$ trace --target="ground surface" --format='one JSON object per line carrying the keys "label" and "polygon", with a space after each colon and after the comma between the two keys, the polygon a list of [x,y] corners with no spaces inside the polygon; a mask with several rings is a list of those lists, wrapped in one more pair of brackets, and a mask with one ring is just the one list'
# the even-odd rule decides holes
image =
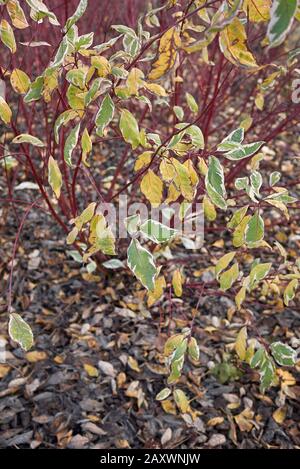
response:
{"label": "ground surface", "polygon": [[[167,302],[148,311],[133,290],[137,286],[128,283],[128,277],[119,274],[100,277],[93,282],[83,280],[78,264],[65,255],[62,235],[46,216],[33,212],[25,225],[14,274],[15,296],[14,306],[33,327],[36,340],[33,354],[27,355],[9,342],[7,335],[7,316],[4,308],[8,266],[15,234],[15,222],[4,208],[1,240],[2,312],[0,316],[0,335],[7,340],[7,363],[0,365],[0,447],[63,447],[78,448],[147,447],[185,448],[220,447],[259,448],[264,447],[291,448],[300,446],[299,421],[299,373],[294,371],[283,376],[283,383],[292,385],[272,389],[265,397],[259,393],[257,376],[247,370],[236,381],[221,383],[208,371],[212,363],[221,362],[232,347],[236,333],[235,318],[226,319],[232,305],[227,298],[205,299],[196,320],[195,333],[201,344],[201,364],[197,367],[189,365],[181,383],[191,398],[194,414],[178,415],[170,401],[165,410],[155,399],[156,393],[165,386],[166,371],[160,353],[168,329],[159,334],[159,315],[169,315]],[[258,326],[264,335],[287,336],[300,328],[299,312],[289,309],[282,313],[260,308]],[[193,300],[176,300],[176,317],[171,326],[188,324]],[[202,264],[195,261],[194,268]]]}
{"label": "ground surface", "polygon": [[[0,364],[0,447],[101,448],[123,447],[212,448],[296,448],[300,446],[300,368],[283,371],[278,385],[262,396],[259,391],[258,375],[238,362],[232,352],[238,330],[250,316],[254,316],[259,333],[268,340],[295,341],[294,346],[299,348],[300,330],[299,300],[284,310],[276,295],[268,298],[252,297],[243,313],[236,313],[232,300],[224,296],[204,298],[195,317],[194,334],[200,344],[201,358],[200,365],[187,364],[179,386],[186,392],[191,400],[192,412],[180,416],[172,401],[167,401],[164,410],[154,397],[166,384],[167,371],[162,353],[164,343],[169,333],[190,325],[193,310],[197,303],[197,295],[190,289],[180,299],[166,297],[149,310],[143,291],[133,277],[119,271],[105,274],[96,272],[94,278],[88,279],[77,263],[67,254],[64,236],[50,218],[41,210],[31,211],[23,229],[14,267],[13,306],[33,328],[36,346],[27,355],[8,339],[6,306],[8,276],[17,224],[11,205],[2,204],[0,224],[0,338],[6,342],[6,364]],[[220,258],[225,249],[230,250],[230,238],[208,228],[206,235],[206,244],[199,252],[187,251],[180,245],[171,249],[178,265],[183,266],[187,281],[210,280],[210,273],[205,270],[213,258]],[[274,211],[267,216],[268,241],[281,240],[291,257],[298,257],[300,245],[299,214],[296,210],[290,223],[283,222]],[[298,160],[293,157],[300,152],[297,144],[286,149],[282,142],[277,153],[285,156],[282,165],[285,185],[289,185],[300,172]],[[17,196],[29,202],[36,194],[28,190]],[[266,259],[276,261],[275,254],[265,251]],[[165,270],[174,268],[174,263],[166,263]],[[1,182],[1,196],[5,194],[5,183]],[[297,196],[297,189],[292,187],[292,194]],[[18,207],[19,217],[25,212]]]}

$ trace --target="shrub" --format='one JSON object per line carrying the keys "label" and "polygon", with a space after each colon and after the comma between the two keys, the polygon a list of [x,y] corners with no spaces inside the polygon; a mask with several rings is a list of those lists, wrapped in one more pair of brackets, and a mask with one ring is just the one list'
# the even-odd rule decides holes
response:
{"label": "shrub", "polygon": [[[288,188],[281,180],[280,163],[265,157],[279,136],[296,128],[298,112],[297,69],[299,49],[295,48],[300,15],[296,0],[168,1],[145,10],[145,2],[129,2],[126,11],[119,11],[118,2],[97,2],[85,0],[54,5],[40,0],[0,0],[1,78],[0,116],[3,122],[1,142],[1,161],[7,184],[7,201],[15,211],[17,203],[27,205],[17,233],[11,268],[8,306],[10,336],[26,350],[32,346],[33,336],[30,327],[12,308],[13,264],[21,231],[31,209],[46,209],[60,227],[72,249],[69,254],[86,268],[85,278],[92,279],[94,270],[128,269],[127,274],[135,276],[147,291],[149,308],[167,295],[183,297],[192,292],[199,304],[205,296],[229,296],[235,299],[236,309],[242,312],[257,298],[282,297],[281,303],[287,305],[294,300],[300,276],[300,261],[289,257],[284,245],[274,239],[264,219],[269,212],[276,223],[287,223],[300,205],[291,193],[300,181],[291,180]],[[276,366],[294,366],[297,354],[290,346],[279,342],[267,343],[256,328],[253,317],[248,314],[237,337],[235,347],[238,358],[260,371],[262,392],[276,382]],[[186,249],[199,250],[202,212],[205,217],[205,234],[209,233],[212,244],[220,233],[230,236],[232,249],[211,263],[207,243],[201,253],[206,257],[213,279],[196,282],[184,277],[183,270],[184,258],[179,268],[171,256],[172,249],[182,243]],[[170,368],[168,386],[156,398],[162,400],[172,394],[183,413],[189,404],[183,391],[172,387],[180,377],[186,356],[195,364],[199,359],[199,350],[192,325],[168,337],[163,353]],[[126,196],[128,205],[140,204],[139,209],[125,215],[125,226],[130,239],[126,242],[122,226],[111,222],[111,212],[122,196]],[[38,188],[40,196],[29,203],[18,199],[13,193],[18,182],[18,189]],[[141,207],[144,201],[153,209],[162,207],[161,218],[143,216]],[[197,230],[187,234],[180,225],[187,220],[197,225]],[[105,151],[111,161],[104,168],[100,153]],[[272,252],[276,253],[277,263],[269,262]],[[169,260],[169,269],[163,269],[164,257]],[[127,24],[111,24],[116,18]]]}

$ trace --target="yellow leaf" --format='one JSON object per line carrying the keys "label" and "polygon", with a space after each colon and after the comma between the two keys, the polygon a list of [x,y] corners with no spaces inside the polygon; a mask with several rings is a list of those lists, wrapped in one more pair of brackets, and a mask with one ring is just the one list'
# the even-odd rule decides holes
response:
{"label": "yellow leaf", "polygon": [[296,384],[296,380],[292,374],[289,371],[278,368],[276,371],[276,373],[279,377],[282,383],[283,384],[287,386],[293,386]]}
{"label": "yellow leaf", "polygon": [[91,365],[87,363],[86,363],[82,366],[84,366],[84,370],[85,370],[89,377],[97,377],[99,376],[99,372],[98,369]]}
{"label": "yellow leaf", "polygon": [[59,71],[57,70],[51,70],[51,73],[48,73],[44,75],[44,81],[42,95],[44,99],[47,103],[51,101],[51,97],[53,92],[58,86],[58,81]]}
{"label": "yellow leaf", "polygon": [[15,92],[21,94],[26,94],[30,86],[30,80],[27,74],[21,70],[19,69],[14,69],[12,73],[11,72],[10,81],[12,86]]}
{"label": "yellow leaf", "polygon": [[70,232],[67,237],[66,240],[67,244],[69,245],[74,243],[77,236],[79,232],[79,229],[75,226]]}
{"label": "yellow leaf", "polygon": [[2,364],[0,364],[0,379],[4,378],[7,375],[11,368],[10,366]]}
{"label": "yellow leaf", "polygon": [[249,115],[243,119],[240,124],[240,128],[241,127],[243,128],[245,132],[251,127],[253,120],[251,116]]}
{"label": "yellow leaf", "polygon": [[84,164],[88,167],[89,167],[89,164],[87,162],[87,156],[92,150],[92,142],[89,134],[87,128],[85,128],[81,138],[82,156],[82,160]]}
{"label": "yellow leaf", "polygon": [[49,157],[48,166],[48,180],[51,187],[57,198],[59,199],[61,191],[62,181],[62,177],[61,172],[57,163],[52,156]]}
{"label": "yellow leaf", "polygon": [[130,368],[135,371],[139,373],[140,372],[142,371],[140,369],[138,363],[133,357],[129,356],[128,358],[128,362],[127,362]]}
{"label": "yellow leaf", "polygon": [[239,247],[243,245],[244,243],[244,236],[247,224],[251,218],[251,215],[246,215],[242,220],[237,226],[234,231],[233,236],[233,243],[234,247]]}
{"label": "yellow leaf", "polygon": [[247,45],[247,37],[245,28],[241,21],[236,17],[235,17],[233,21],[223,30],[220,33],[219,40],[221,49],[223,53],[228,60],[235,65],[239,65],[247,67],[256,68],[258,67],[257,63],[252,53],[248,50]]}
{"label": "yellow leaf", "polygon": [[204,159],[203,158],[199,158],[198,163],[198,168],[200,172],[200,173],[202,176],[206,176],[208,169],[207,165]]}
{"label": "yellow leaf", "polygon": [[16,43],[14,34],[13,30],[8,22],[4,19],[0,21],[0,37],[2,41],[10,50],[13,54],[16,52]]}
{"label": "yellow leaf", "polygon": [[182,164],[186,167],[189,175],[189,177],[193,186],[197,186],[199,181],[199,178],[191,160],[189,159]]}
{"label": "yellow leaf", "polygon": [[219,274],[224,270],[225,270],[230,263],[232,261],[236,254],[236,252],[232,251],[222,256],[218,261],[215,267],[215,274],[217,279],[219,278]]}
{"label": "yellow leaf", "polygon": [[91,220],[94,214],[95,209],[97,204],[94,202],[92,202],[84,209],[80,215],[81,216],[76,217],[75,222],[76,227],[80,230],[81,230],[82,226],[87,223]]}
{"label": "yellow leaf", "polygon": [[185,165],[181,163],[177,160],[174,158],[171,159],[173,165],[174,165],[176,172],[177,175],[175,183],[179,188],[182,195],[187,201],[192,201],[194,197],[195,189],[192,183],[189,172]]}
{"label": "yellow leaf", "polygon": [[169,414],[176,415],[177,413],[176,408],[174,404],[171,400],[167,399],[162,401],[161,400],[161,405],[164,411]]}
{"label": "yellow leaf", "polygon": [[258,93],[255,98],[255,104],[257,108],[261,111],[263,110],[264,106],[264,97],[262,93]]}
{"label": "yellow leaf", "polygon": [[7,4],[6,5],[7,10],[10,16],[12,23],[16,28],[20,29],[24,29],[28,27],[29,26],[26,17],[22,8],[20,5],[18,0],[9,0]]}
{"label": "yellow leaf", "polygon": [[180,270],[176,269],[174,273],[172,279],[172,284],[175,294],[177,297],[181,297],[182,295],[182,287],[183,281],[182,276]]}
{"label": "yellow leaf", "polygon": [[286,407],[280,407],[273,412],[272,416],[276,423],[281,425],[284,421],[286,417],[287,410]]}
{"label": "yellow leaf", "polygon": [[216,426],[223,423],[224,421],[224,417],[215,417],[210,419],[209,419],[207,423],[207,426],[212,427]]}
{"label": "yellow leaf", "polygon": [[175,389],[173,393],[173,396],[177,406],[180,411],[180,412],[185,413],[190,409],[190,407],[188,399],[186,395],[183,391],[179,389]]}
{"label": "yellow leaf", "polygon": [[140,70],[137,68],[132,68],[129,73],[126,81],[126,85],[130,95],[138,95],[138,91],[141,86],[143,85],[143,81],[144,73]]}
{"label": "yellow leaf", "polygon": [[184,334],[176,334],[170,337],[169,337],[164,346],[164,355],[167,357],[172,354],[177,347],[181,344],[184,339]]}
{"label": "yellow leaf", "polygon": [[154,153],[151,151],[146,151],[144,152],[138,156],[134,167],[135,171],[138,171],[144,167],[149,165],[151,161],[151,155]]}
{"label": "yellow leaf", "polygon": [[241,432],[250,432],[252,429],[254,424],[253,422],[254,412],[248,408],[246,408],[238,415],[234,416],[234,419],[238,426]]}
{"label": "yellow leaf", "polygon": [[235,349],[237,354],[240,359],[240,360],[244,360],[246,356],[247,338],[247,329],[248,328],[244,327],[239,331],[235,344]]}
{"label": "yellow leaf", "polygon": [[25,354],[26,359],[30,362],[33,363],[47,359],[47,355],[46,352],[40,351],[33,351]]}
{"label": "yellow leaf", "polygon": [[164,88],[161,86],[157,84],[152,83],[148,83],[144,82],[144,87],[147,88],[150,92],[162,97],[168,96]]}
{"label": "yellow leaf", "polygon": [[105,77],[111,72],[111,68],[110,64],[106,58],[102,56],[95,56],[91,58],[91,65],[95,68],[97,69],[98,75],[100,77],[106,78]]}
{"label": "yellow leaf", "polygon": [[180,193],[177,189],[175,185],[176,184],[170,184],[169,188],[168,189],[168,193],[167,198],[165,202],[168,204],[169,203],[177,200],[180,195]]}
{"label": "yellow leaf", "polygon": [[167,159],[163,159],[160,164],[160,172],[164,181],[168,182],[172,181],[175,177],[176,176],[176,172],[174,167]]}
{"label": "yellow leaf", "polygon": [[154,208],[160,205],[162,201],[163,191],[163,184],[160,178],[150,169],[142,179],[140,187],[142,192],[149,201]]}
{"label": "yellow leaf", "polygon": [[249,15],[249,20],[252,22],[265,22],[269,20],[270,16],[270,11],[272,0],[244,0],[243,5],[243,9],[246,14]]}
{"label": "yellow leaf", "polygon": [[166,287],[166,283],[165,279],[163,275],[160,276],[155,279],[154,291],[153,289],[152,293],[150,290],[148,293],[148,299],[147,301],[148,307],[151,307],[154,303],[160,299],[163,294]]}
{"label": "yellow leaf", "polygon": [[3,97],[0,96],[0,117],[2,121],[6,124],[9,124],[11,120],[12,114],[12,112],[9,106],[3,98]]}
{"label": "yellow leaf", "polygon": [[206,195],[205,195],[203,199],[203,204],[204,214],[208,221],[213,221],[216,219],[217,215],[217,213],[214,205]]}
{"label": "yellow leaf", "polygon": [[235,298],[235,302],[238,309],[239,311],[240,309],[242,304],[245,298],[246,293],[246,289],[245,287],[241,287],[241,288],[237,294],[236,294]]}
{"label": "yellow leaf", "polygon": [[177,49],[181,46],[181,40],[177,30],[175,27],[172,27],[161,37],[159,45],[158,53],[158,57],[154,64],[152,69],[149,75],[149,80],[155,80],[159,78],[165,74],[170,68],[172,68],[175,62]]}

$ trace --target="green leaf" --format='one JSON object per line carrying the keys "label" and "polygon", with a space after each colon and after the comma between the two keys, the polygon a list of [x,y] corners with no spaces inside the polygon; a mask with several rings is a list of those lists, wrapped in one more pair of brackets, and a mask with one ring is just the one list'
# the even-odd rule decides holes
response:
{"label": "green leaf", "polygon": [[237,178],[235,181],[235,188],[238,190],[245,190],[247,191],[249,187],[249,178],[247,177],[240,177],[242,178]]}
{"label": "green leaf", "polygon": [[173,110],[178,120],[182,121],[184,117],[184,112],[181,106],[175,106],[174,105]]}
{"label": "green leaf", "polygon": [[1,40],[10,50],[13,54],[15,53],[17,48],[14,34],[13,30],[8,22],[4,19],[2,19],[0,23],[0,36]]}
{"label": "green leaf", "polygon": [[276,369],[275,365],[273,361],[265,351],[265,358],[260,368],[260,380],[261,378],[260,391],[263,393],[271,386],[275,378],[276,374]]}
{"label": "green leaf", "polygon": [[241,144],[244,138],[244,128],[240,127],[231,132],[224,140],[223,138],[222,142],[218,145],[217,150],[220,151],[227,151],[232,149],[241,148]]}
{"label": "green leaf", "polygon": [[250,183],[253,191],[256,196],[259,197],[260,193],[260,189],[262,185],[262,177],[260,173],[258,172],[259,171],[253,170],[250,176]]}
{"label": "green leaf", "polygon": [[79,4],[76,10],[73,15],[69,18],[68,19],[66,23],[65,28],[66,31],[70,29],[82,16],[85,12],[87,8],[88,4],[88,0],[80,0]]}
{"label": "green leaf", "polygon": [[269,184],[271,187],[275,185],[280,179],[281,177],[281,173],[277,171],[270,173],[269,182]]}
{"label": "green leaf", "polygon": [[250,157],[251,156],[255,154],[261,147],[265,142],[263,141],[259,141],[261,142],[250,143],[252,144],[247,144],[242,146],[237,149],[234,149],[228,152],[224,155],[227,159],[235,161]]}
{"label": "green leaf", "polygon": [[275,342],[270,345],[270,347],[272,355],[278,364],[282,366],[294,366],[296,362],[296,360],[297,354],[295,350],[289,346],[280,342]]}
{"label": "green leaf", "polygon": [[125,266],[123,262],[118,259],[113,259],[106,261],[102,263],[103,266],[108,269],[115,269],[124,268]]}
{"label": "green leaf", "polygon": [[[186,129],[184,130],[184,134],[188,134],[191,138],[192,144],[195,148],[197,150],[204,149],[204,137],[202,132],[200,128],[196,125],[191,125]],[[176,128],[183,128],[187,125],[190,125],[186,123],[181,123],[176,125]]]}
{"label": "green leaf", "polygon": [[281,202],[285,204],[293,203],[297,201],[297,198],[290,196],[287,191],[284,191],[284,192],[272,194],[265,199],[266,200],[268,201],[269,199]]}
{"label": "green leaf", "polygon": [[183,355],[177,360],[173,360],[171,364],[171,372],[168,378],[167,382],[168,384],[172,384],[177,381],[180,377],[184,362],[184,355]]}
{"label": "green leaf", "polygon": [[60,128],[62,125],[66,125],[70,120],[74,119],[77,115],[78,114],[74,111],[75,110],[69,109],[59,115],[55,122],[54,127],[54,135],[56,143],[59,144],[59,132]]}
{"label": "green leaf", "polygon": [[250,272],[250,288],[252,289],[259,282],[265,278],[269,272],[273,264],[269,263],[259,263],[252,267],[252,268]]}
{"label": "green leaf", "polygon": [[157,268],[156,268],[152,254],[145,249],[140,244],[137,239],[132,239],[127,252],[128,259],[127,260],[128,267],[147,289],[153,291],[155,284],[155,278],[157,274]]}
{"label": "green leaf", "polygon": [[39,139],[38,138],[28,134],[21,134],[17,136],[12,140],[12,143],[16,144],[20,144],[25,143],[31,144],[34,146],[40,147],[44,147],[45,146],[43,142]]}
{"label": "green leaf", "polygon": [[143,223],[140,227],[140,231],[149,239],[155,243],[158,244],[167,242],[175,236],[177,230],[171,228],[161,223],[154,220],[149,219]]}
{"label": "green leaf", "polygon": [[63,64],[64,60],[68,53],[70,49],[70,44],[66,35],[64,37],[60,44],[53,61],[50,65],[50,69],[58,67]]}
{"label": "green leaf", "polygon": [[138,124],[135,118],[128,110],[124,109],[123,109],[121,113],[120,122],[119,126],[124,139],[127,143],[130,143],[133,149],[137,148],[140,143],[140,134]]}
{"label": "green leaf", "polygon": [[48,162],[48,179],[49,183],[57,198],[59,199],[61,191],[62,183],[62,176],[57,161],[51,156],[50,155]]}
{"label": "green leaf", "polygon": [[218,207],[222,209],[227,209],[227,204],[225,200],[226,196],[226,192],[224,184],[224,172],[222,167],[219,161],[216,157],[212,156],[209,159],[208,171],[206,175],[205,182],[207,192],[212,202]]}
{"label": "green leaf", "polygon": [[9,324],[8,329],[9,327],[9,336],[16,342],[20,345],[23,350],[28,351],[33,345],[33,336],[32,331],[29,325],[23,320],[19,314],[13,313],[10,315]]}
{"label": "green leaf", "polygon": [[231,268],[224,272],[220,275],[220,286],[221,290],[225,291],[229,289],[238,278],[239,274],[239,268],[237,263],[235,263]]}
{"label": "green leaf", "polygon": [[74,69],[69,70],[66,75],[66,80],[70,83],[84,91],[87,75],[87,71],[88,70],[83,67],[82,68]]}
{"label": "green leaf", "polygon": [[256,211],[249,221],[246,227],[245,234],[245,240],[247,244],[251,245],[258,242],[262,240],[264,236],[264,222],[258,211]]}
{"label": "green leaf", "polygon": [[66,140],[64,148],[64,158],[66,162],[69,166],[72,166],[72,154],[74,150],[76,147],[78,140],[80,128],[80,121],[71,131]]}
{"label": "green leaf", "polygon": [[258,349],[252,358],[250,362],[250,364],[251,368],[256,368],[261,366],[263,362],[265,355],[265,351],[262,347]]}
{"label": "green leaf", "polygon": [[31,83],[29,90],[25,96],[24,98],[24,102],[27,103],[38,100],[42,97],[42,92],[44,83],[44,79],[43,76],[38,76],[35,80],[35,81]]}
{"label": "green leaf", "polygon": [[103,80],[103,78],[96,78],[93,82],[89,90],[86,94],[84,100],[84,105],[87,107],[95,98],[100,88],[101,83]]}
{"label": "green leaf", "polygon": [[187,349],[188,340],[186,337],[178,346],[175,351],[172,357],[172,361],[176,361],[183,357]]}
{"label": "green leaf", "polygon": [[276,370],[275,365],[272,359],[268,354],[265,349],[261,347],[256,352],[252,358],[250,362],[251,368],[259,368],[261,384],[260,387],[261,392],[264,393],[271,385],[275,378],[276,374]]}
{"label": "green leaf", "polygon": [[109,226],[104,226],[104,221],[106,222],[103,216],[102,216],[98,222],[96,228],[96,241],[95,245],[97,249],[99,249],[106,255],[114,255],[116,254],[115,249],[115,238],[111,229]]}
{"label": "green leaf", "polygon": [[126,229],[131,236],[138,232],[141,221],[140,214],[138,213],[136,213],[126,218],[125,217],[124,224],[126,228]]}
{"label": "green leaf", "polygon": [[114,104],[109,94],[107,94],[104,98],[101,104],[98,112],[96,118],[95,122],[97,127],[97,135],[102,136],[105,128],[111,121],[113,118],[114,112],[114,108],[115,110]]}
{"label": "green leaf", "polygon": [[198,111],[198,105],[195,99],[191,94],[187,92],[186,95],[186,99],[188,106],[193,113],[197,113]]}
{"label": "green leaf", "polygon": [[295,14],[297,10],[297,0],[273,0],[271,9],[270,14],[270,21],[268,26],[267,35],[270,43],[270,47],[276,47],[282,43],[291,27]]}

